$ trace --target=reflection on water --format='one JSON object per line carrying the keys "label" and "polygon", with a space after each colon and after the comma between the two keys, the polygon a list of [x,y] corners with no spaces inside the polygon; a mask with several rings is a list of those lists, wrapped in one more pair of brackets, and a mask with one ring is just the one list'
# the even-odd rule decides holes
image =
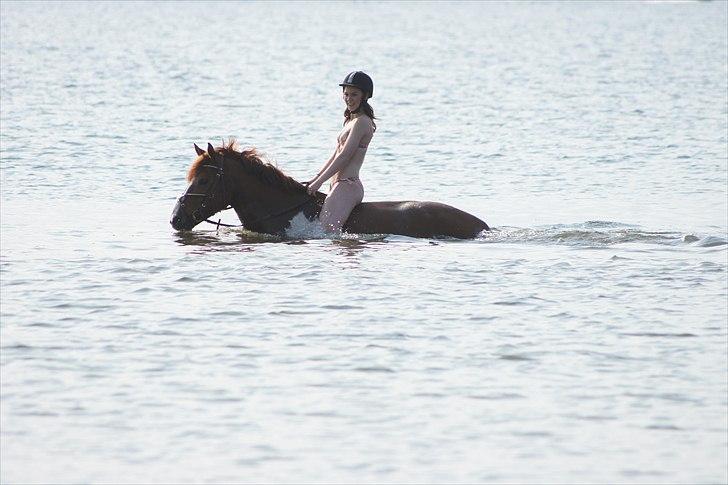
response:
{"label": "reflection on water", "polygon": [[[338,253],[344,256],[351,257],[358,256],[359,253],[365,250],[370,251],[384,249],[386,245],[391,242],[387,240],[387,236],[382,236],[372,235],[371,238],[361,239],[348,238],[336,239],[331,241],[332,246],[338,249]],[[360,238],[362,235],[358,235]]]}
{"label": "reflection on water", "polygon": [[[299,239],[289,239],[242,229],[224,229],[226,230],[206,231],[195,230],[189,231],[177,231],[173,236],[175,243],[184,246],[196,246],[211,251],[253,251],[256,244],[279,243],[292,246],[305,245],[312,243],[323,244],[330,244],[333,248],[338,249],[341,254],[352,255],[359,251],[367,249],[378,249],[378,245],[390,243],[387,235],[373,235],[347,234],[333,235],[329,238]],[[437,244],[431,240],[430,244]]]}
{"label": "reflection on water", "polygon": [[241,244],[258,244],[274,242],[283,242],[282,238],[275,236],[242,229],[219,228],[219,230],[207,231],[202,230],[180,231],[174,233],[174,238],[175,242],[181,245],[201,246],[213,248],[215,250],[219,250],[219,248],[228,248],[232,246],[238,246]]}

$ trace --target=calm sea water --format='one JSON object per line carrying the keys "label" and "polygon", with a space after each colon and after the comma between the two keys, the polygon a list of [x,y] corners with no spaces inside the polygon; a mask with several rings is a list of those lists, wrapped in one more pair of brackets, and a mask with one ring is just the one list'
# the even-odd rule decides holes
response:
{"label": "calm sea water", "polygon": [[[728,215],[728,60],[726,2],[408,3],[20,3],[0,3],[0,293],[0,481],[7,483],[429,482],[538,483],[728,483]],[[387,235],[320,238],[305,224],[287,241],[204,225],[187,234],[175,233],[167,222],[194,154],[192,146],[231,137],[264,150],[286,173],[307,180],[333,150],[343,111],[338,84],[347,72],[362,68],[374,77],[378,129],[362,173],[367,200],[425,199],[449,203],[487,220],[494,232],[472,241],[422,240]]]}

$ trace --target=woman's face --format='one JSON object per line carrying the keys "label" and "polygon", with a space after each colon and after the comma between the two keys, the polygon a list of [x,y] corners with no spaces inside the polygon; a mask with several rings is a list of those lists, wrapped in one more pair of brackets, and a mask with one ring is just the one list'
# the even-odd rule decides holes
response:
{"label": "woman's face", "polygon": [[348,110],[351,112],[355,111],[360,105],[363,99],[363,91],[358,88],[350,86],[345,86],[343,90],[343,99],[346,105]]}

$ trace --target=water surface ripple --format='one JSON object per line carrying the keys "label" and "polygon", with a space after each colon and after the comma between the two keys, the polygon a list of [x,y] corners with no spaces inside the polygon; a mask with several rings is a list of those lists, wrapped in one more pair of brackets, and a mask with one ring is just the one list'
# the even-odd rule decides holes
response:
{"label": "water surface ripple", "polygon": [[[0,483],[728,483],[728,272],[727,170],[728,91],[725,2],[651,3],[27,3],[0,2],[0,218]],[[202,226],[186,234],[172,232],[167,221],[197,144],[235,135],[243,145],[257,145],[292,176],[307,180],[330,154],[340,122],[339,78],[358,67],[374,76],[379,127],[362,173],[368,200],[428,199],[449,203],[478,215],[495,229],[471,241],[415,239],[389,235],[276,239],[241,230]]]}

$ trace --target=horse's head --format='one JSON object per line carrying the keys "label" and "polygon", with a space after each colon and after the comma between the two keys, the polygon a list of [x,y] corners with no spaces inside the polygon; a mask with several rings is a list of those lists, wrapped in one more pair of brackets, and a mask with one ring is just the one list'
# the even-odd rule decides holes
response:
{"label": "horse's head", "polygon": [[216,151],[208,142],[208,148],[206,152],[194,144],[198,157],[193,164],[188,174],[189,185],[186,191],[178,200],[173,211],[170,222],[175,230],[189,230],[214,214],[227,208],[229,202],[225,186],[224,171],[224,154]]}

